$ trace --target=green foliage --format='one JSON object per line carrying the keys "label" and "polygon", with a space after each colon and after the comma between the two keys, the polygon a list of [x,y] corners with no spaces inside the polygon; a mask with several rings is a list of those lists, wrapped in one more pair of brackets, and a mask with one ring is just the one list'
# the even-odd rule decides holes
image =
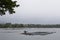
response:
{"label": "green foliage", "polygon": [[7,23],[5,24],[0,24],[0,28],[60,28],[60,24],[52,25],[47,25],[35,24],[15,24]]}
{"label": "green foliage", "polygon": [[6,0],[0,0],[0,15],[3,15],[7,12],[5,11],[9,11],[10,15],[11,14],[15,13],[14,8],[20,6],[15,3],[18,1]]}

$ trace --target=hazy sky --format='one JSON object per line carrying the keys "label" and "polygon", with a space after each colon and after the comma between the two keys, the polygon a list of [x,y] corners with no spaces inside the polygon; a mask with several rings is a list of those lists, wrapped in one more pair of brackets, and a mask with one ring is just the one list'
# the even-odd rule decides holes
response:
{"label": "hazy sky", "polygon": [[[0,23],[4,23],[8,22],[15,23],[23,23],[27,24],[25,23],[29,24],[33,23],[31,24],[60,24],[60,0],[17,0],[19,2],[17,3],[21,5],[19,6],[21,7],[15,8],[16,13],[14,14],[10,14],[12,15],[7,14],[3,16],[0,16]],[[8,12],[7,11],[7,13],[8,13]]]}

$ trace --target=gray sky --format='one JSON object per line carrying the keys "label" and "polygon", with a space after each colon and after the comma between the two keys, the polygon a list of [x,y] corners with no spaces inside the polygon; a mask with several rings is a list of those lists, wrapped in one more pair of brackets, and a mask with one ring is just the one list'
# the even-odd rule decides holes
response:
{"label": "gray sky", "polygon": [[[3,16],[0,16],[0,23],[4,23],[9,22],[14,23],[18,23],[31,24],[31,23],[34,24],[60,24],[60,0],[17,0],[18,2],[19,5],[20,3],[20,7],[16,8],[15,9],[16,13],[14,14],[10,14],[12,15],[7,14]],[[8,12],[7,11],[7,13],[8,13]]]}

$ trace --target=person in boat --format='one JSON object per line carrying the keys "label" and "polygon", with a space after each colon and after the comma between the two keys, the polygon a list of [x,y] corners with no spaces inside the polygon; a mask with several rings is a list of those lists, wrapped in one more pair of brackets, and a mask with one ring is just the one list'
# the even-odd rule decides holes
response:
{"label": "person in boat", "polygon": [[25,35],[27,32],[28,31],[24,31]]}
{"label": "person in boat", "polygon": [[27,33],[27,31],[24,31],[24,34],[28,35],[32,35],[32,33]]}

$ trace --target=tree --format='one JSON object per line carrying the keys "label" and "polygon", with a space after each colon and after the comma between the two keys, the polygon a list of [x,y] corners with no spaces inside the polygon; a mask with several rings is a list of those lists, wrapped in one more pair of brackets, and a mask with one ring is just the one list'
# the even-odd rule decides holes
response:
{"label": "tree", "polygon": [[6,10],[7,11],[11,14],[15,13],[14,8],[19,6],[19,5],[15,3],[18,1],[6,0],[0,0],[0,15],[5,15],[6,14]]}

